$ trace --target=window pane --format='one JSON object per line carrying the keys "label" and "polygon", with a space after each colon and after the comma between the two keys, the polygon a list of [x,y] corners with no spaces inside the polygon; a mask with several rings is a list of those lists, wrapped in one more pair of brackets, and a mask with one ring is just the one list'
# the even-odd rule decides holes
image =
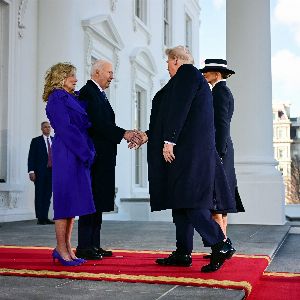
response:
{"label": "window pane", "polygon": [[171,36],[170,29],[170,9],[169,0],[164,0],[164,44],[165,46],[169,46],[170,44],[170,34]]}

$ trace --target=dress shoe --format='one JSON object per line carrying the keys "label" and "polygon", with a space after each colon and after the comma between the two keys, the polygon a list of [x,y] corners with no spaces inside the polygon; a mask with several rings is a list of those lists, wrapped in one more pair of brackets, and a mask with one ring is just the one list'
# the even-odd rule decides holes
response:
{"label": "dress shoe", "polygon": [[106,250],[102,248],[95,248],[97,247],[94,248],[97,254],[102,256],[103,257],[111,257],[113,254],[113,252],[109,250]]}
{"label": "dress shoe", "polygon": [[101,260],[102,258],[102,256],[98,254],[95,250],[91,248],[83,249],[79,249],[77,248],[76,252],[76,256],[83,259],[90,260]]}
{"label": "dress shoe", "polygon": [[227,243],[223,241],[222,241],[213,246],[212,247],[212,251],[209,264],[204,266],[201,268],[201,272],[207,273],[216,271],[221,268],[227,258],[228,260],[233,247]]}
{"label": "dress shoe", "polygon": [[37,223],[37,225],[48,225],[46,221],[44,220],[38,220]]}
{"label": "dress shoe", "polygon": [[228,237],[225,242],[229,245],[230,245],[231,249],[228,253],[227,258],[228,259],[230,259],[236,251],[236,250],[232,245],[232,243],[230,239]]}
{"label": "dress shoe", "polygon": [[46,220],[38,220],[37,223],[39,225],[44,225],[55,224],[55,222],[48,219],[44,219]]}
{"label": "dress shoe", "polygon": [[160,258],[156,259],[156,263],[160,265],[167,266],[181,266],[188,267],[192,265],[192,258],[190,254],[182,254],[175,251],[174,251],[166,258]]}
{"label": "dress shoe", "polygon": [[[227,259],[230,259],[236,251],[236,250],[232,245],[232,243],[230,239],[228,237],[225,242],[226,243],[230,245],[231,247],[231,251],[228,252],[228,256]],[[205,259],[209,259],[211,258],[211,254],[207,254],[209,255],[204,255],[203,258]]]}
{"label": "dress shoe", "polygon": [[49,219],[48,218],[45,222],[47,223],[45,224],[55,224],[55,222]]}

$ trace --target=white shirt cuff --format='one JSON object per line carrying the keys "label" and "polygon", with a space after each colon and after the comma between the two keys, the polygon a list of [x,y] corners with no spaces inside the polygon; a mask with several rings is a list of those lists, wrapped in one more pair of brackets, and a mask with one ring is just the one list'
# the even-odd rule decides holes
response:
{"label": "white shirt cuff", "polygon": [[167,141],[164,141],[165,144],[169,144],[176,145],[175,143]]}

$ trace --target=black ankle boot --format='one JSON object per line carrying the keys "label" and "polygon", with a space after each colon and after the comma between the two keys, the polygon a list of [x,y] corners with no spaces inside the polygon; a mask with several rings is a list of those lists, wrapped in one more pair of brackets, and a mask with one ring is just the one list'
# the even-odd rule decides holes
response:
{"label": "black ankle boot", "polygon": [[210,259],[210,264],[206,265],[201,268],[201,272],[206,272],[204,273],[212,272],[216,271],[221,268],[225,261],[230,256],[230,252],[234,248],[227,243],[223,241],[212,246],[212,253]]}

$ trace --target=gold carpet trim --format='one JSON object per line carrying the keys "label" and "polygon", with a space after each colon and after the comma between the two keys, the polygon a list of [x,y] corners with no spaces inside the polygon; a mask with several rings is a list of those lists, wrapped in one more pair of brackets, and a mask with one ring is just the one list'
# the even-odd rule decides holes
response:
{"label": "gold carpet trim", "polygon": [[142,281],[151,282],[170,283],[174,282],[177,283],[194,284],[212,286],[216,286],[228,288],[233,287],[239,287],[244,288],[250,293],[252,289],[252,285],[246,281],[242,281],[238,282],[227,280],[221,280],[208,279],[208,280],[197,278],[174,277],[162,276],[133,275],[123,274],[91,273],[83,272],[52,271],[46,270],[33,270],[21,269],[19,270],[3,268],[0,270],[0,274],[20,275],[43,276],[52,276],[50,277],[64,276],[68,278],[79,278],[86,279],[84,278],[95,279],[104,279],[121,280]]}
{"label": "gold carpet trim", "polygon": [[289,273],[281,272],[283,273],[279,272],[265,272],[264,271],[263,276],[267,276],[272,277],[270,276],[279,277],[285,277],[287,278],[300,277],[300,273]]}

